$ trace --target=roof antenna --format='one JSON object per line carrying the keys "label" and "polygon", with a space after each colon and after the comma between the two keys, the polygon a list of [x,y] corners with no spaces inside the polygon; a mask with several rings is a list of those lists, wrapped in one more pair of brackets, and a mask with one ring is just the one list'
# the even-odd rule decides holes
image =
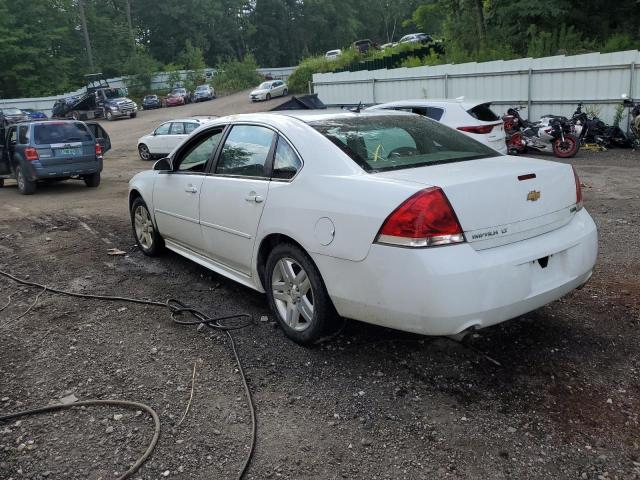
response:
{"label": "roof antenna", "polygon": [[352,112],[356,113],[360,113],[362,109],[363,104],[361,100],[357,106],[357,107],[349,109]]}

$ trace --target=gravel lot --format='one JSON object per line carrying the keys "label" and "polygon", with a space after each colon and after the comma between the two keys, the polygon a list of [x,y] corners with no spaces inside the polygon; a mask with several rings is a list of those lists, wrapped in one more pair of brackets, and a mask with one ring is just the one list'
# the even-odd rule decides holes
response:
{"label": "gravel lot", "polygon": [[[0,268],[30,280],[79,292],[123,295],[162,300],[175,296],[214,315],[245,311],[254,316],[254,325],[234,334],[257,406],[258,436],[256,453],[247,478],[371,479],[640,478],[640,349],[637,333],[640,323],[640,153],[620,150],[600,153],[582,152],[573,160],[584,183],[585,204],[600,230],[600,258],[594,277],[583,289],[523,317],[479,332],[465,345],[446,339],[405,334],[351,321],[338,337],[315,348],[302,348],[285,339],[269,314],[266,298],[170,253],[158,259],[145,258],[133,245],[126,205],[127,182],[134,173],[150,166],[136,157],[135,140],[162,120],[196,114],[220,115],[269,108],[277,103],[252,104],[241,94],[200,104],[142,113],[137,119],[105,123],[115,148],[106,155],[102,186],[89,191],[82,182],[65,182],[44,187],[31,197],[20,196],[12,182],[0,191]],[[166,309],[42,294],[36,306],[20,319],[41,291],[0,280],[0,330],[0,412],[5,413],[42,405],[72,394],[79,399],[127,399],[149,404],[159,413],[163,431],[153,456],[134,478],[235,479],[249,445],[249,414],[238,374],[225,335],[173,324]],[[111,407],[89,408],[30,417],[0,425],[0,479],[109,479],[117,477],[145,450],[154,430],[148,415]],[[192,404],[185,420],[179,424],[190,397],[193,366],[196,371]],[[127,255],[108,256],[109,248],[122,249]]]}

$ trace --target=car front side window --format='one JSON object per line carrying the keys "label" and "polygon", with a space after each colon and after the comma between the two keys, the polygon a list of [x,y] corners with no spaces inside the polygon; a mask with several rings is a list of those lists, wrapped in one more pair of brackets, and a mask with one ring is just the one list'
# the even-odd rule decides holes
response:
{"label": "car front side window", "polygon": [[215,151],[222,137],[223,128],[212,130],[201,136],[193,143],[184,150],[180,152],[176,162],[177,171],[204,172],[207,163]]}
{"label": "car front side window", "polygon": [[265,177],[267,173],[265,167],[274,137],[273,131],[265,127],[253,125],[235,125],[229,134],[221,153],[216,170],[217,174],[233,175],[255,177]]}
{"label": "car front side window", "polygon": [[167,135],[169,132],[169,128],[170,130],[171,123],[166,123],[164,124],[159,126],[155,131],[155,135]]}

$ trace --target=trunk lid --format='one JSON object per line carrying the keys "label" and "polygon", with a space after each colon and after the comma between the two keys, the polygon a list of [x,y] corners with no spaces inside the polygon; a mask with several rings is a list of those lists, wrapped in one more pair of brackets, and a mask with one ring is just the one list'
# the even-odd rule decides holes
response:
{"label": "trunk lid", "polygon": [[468,242],[477,249],[485,249],[526,239],[554,230],[568,223],[576,212],[576,191],[572,166],[554,162],[518,157],[503,156],[491,158],[458,162],[379,173],[374,175],[429,186],[439,186],[446,194],[459,220]]}

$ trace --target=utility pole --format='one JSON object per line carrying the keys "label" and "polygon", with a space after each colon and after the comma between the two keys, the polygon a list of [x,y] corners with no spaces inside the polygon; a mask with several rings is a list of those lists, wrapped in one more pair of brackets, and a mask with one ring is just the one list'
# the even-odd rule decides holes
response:
{"label": "utility pole", "polygon": [[78,0],[78,5],[80,17],[84,38],[90,69],[93,73],[94,69],[94,64],[93,57],[89,35],[87,25],[86,17],[84,9],[84,0]]}

